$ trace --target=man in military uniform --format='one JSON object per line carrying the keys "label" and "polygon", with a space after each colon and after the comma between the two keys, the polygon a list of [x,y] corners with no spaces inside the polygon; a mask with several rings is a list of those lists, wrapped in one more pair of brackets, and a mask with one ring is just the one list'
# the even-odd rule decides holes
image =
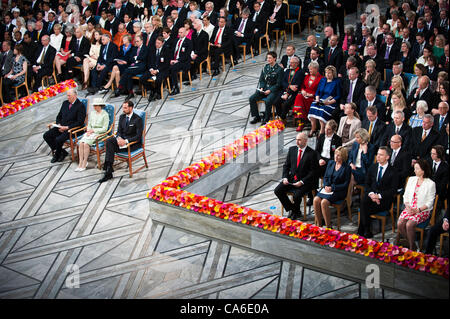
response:
{"label": "man in military uniform", "polygon": [[269,121],[273,104],[276,99],[277,98],[282,87],[283,69],[280,65],[276,63],[277,55],[274,51],[267,54],[267,60],[268,64],[265,65],[261,73],[256,91],[249,99],[251,114],[253,118],[250,124],[255,124],[261,121],[258,110],[257,102],[264,99],[265,103],[265,114],[262,125]]}

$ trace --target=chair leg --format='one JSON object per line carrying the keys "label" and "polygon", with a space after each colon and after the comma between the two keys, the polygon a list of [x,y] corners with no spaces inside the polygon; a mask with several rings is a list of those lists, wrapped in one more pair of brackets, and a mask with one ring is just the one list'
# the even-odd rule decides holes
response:
{"label": "chair leg", "polygon": [[230,55],[230,58],[233,69],[234,67],[234,60],[232,55]]}
{"label": "chair leg", "polygon": [[337,219],[338,229],[340,232],[340,207],[337,207]]}
{"label": "chair leg", "polygon": [[132,166],[132,162],[130,158],[128,160],[129,172],[129,176],[131,179],[133,175]]}
{"label": "chair leg", "polygon": [[227,71],[226,70],[225,63],[225,54],[222,54],[222,60],[223,72]]}
{"label": "chair leg", "polygon": [[145,167],[148,168],[148,165],[145,153],[145,149],[144,148],[143,154],[143,158],[145,163]]}
{"label": "chair leg", "polygon": [[246,58],[246,47],[244,44],[243,49],[243,61],[245,64]]}
{"label": "chair leg", "polygon": [[179,72],[179,78],[180,88],[180,92],[182,89],[182,72]]}
{"label": "chair leg", "polygon": [[192,83],[190,70],[188,70],[188,76],[190,84],[191,87],[192,85]]}
{"label": "chair leg", "polygon": [[443,256],[442,255],[443,244],[444,240],[444,236],[443,235],[445,234],[441,234],[440,237],[440,244],[439,253],[439,257]]}
{"label": "chair leg", "polygon": [[423,244],[424,231],[420,231],[420,241],[419,246],[420,250],[422,250]]}
{"label": "chair leg", "polygon": [[99,170],[101,170],[101,164],[100,153],[97,147],[96,151],[97,159],[97,165]]}
{"label": "chair leg", "polygon": [[161,99],[163,99],[163,82],[161,82],[160,92],[161,94]]}
{"label": "chair leg", "polygon": [[210,61],[210,57],[208,57],[207,60],[207,66],[208,72],[211,77],[212,74]]}
{"label": "chair leg", "polygon": [[200,62],[199,67],[199,72],[200,82],[202,79],[202,65]]}
{"label": "chair leg", "polygon": [[268,51],[270,51],[270,45],[269,38],[267,35],[266,40]]}

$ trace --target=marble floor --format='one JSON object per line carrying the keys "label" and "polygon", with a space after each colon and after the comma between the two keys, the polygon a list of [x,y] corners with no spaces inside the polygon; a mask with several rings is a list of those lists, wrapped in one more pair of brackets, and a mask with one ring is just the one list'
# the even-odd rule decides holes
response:
{"label": "marble floor", "polygon": [[[202,81],[196,79],[191,86],[183,86],[181,94],[150,103],[139,95],[134,101],[138,109],[145,110],[149,118],[146,129],[146,152],[150,167],[129,178],[126,165],[118,165],[114,173],[114,179],[102,184],[96,183],[103,173],[95,167],[95,158],[91,156],[88,170],[78,173],[73,170],[78,166],[68,159],[60,163],[50,164],[50,150],[42,138],[46,124],[54,120],[64,95],[32,107],[0,121],[0,298],[43,298],[47,299],[68,298],[195,298],[203,299],[248,298],[368,298],[368,292],[364,285],[308,269],[299,264],[244,249],[154,222],[148,216],[148,203],[145,193],[162,180],[220,147],[255,129],[256,125],[250,125],[248,97],[253,93],[264,61],[263,54],[235,66],[213,78],[205,74]],[[214,198],[230,201],[281,215],[280,205],[272,191],[280,177],[285,154],[281,154],[278,160],[254,170],[213,194]],[[298,55],[304,56],[306,31],[280,44],[277,51],[282,54],[286,45],[291,42],[296,46]],[[285,149],[294,143],[296,131],[292,126],[285,130]],[[124,97],[114,98],[108,93],[103,97],[116,106],[116,115],[121,114],[121,107]],[[408,298],[398,293],[380,290],[374,295],[378,298]],[[342,231],[355,231],[357,214],[351,222],[343,216]],[[308,216],[308,221],[313,222],[314,216],[312,211]],[[388,231],[387,238],[391,239],[394,235]],[[84,97],[87,91],[81,91],[79,96]],[[312,147],[316,140],[310,139]],[[354,14],[348,19],[354,20]]]}

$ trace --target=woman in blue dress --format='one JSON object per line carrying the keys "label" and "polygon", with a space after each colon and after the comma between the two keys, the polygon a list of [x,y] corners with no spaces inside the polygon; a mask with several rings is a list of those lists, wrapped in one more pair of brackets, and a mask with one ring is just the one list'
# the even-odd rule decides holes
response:
{"label": "woman in blue dress", "polygon": [[336,149],[334,155],[334,160],[329,160],[324,176],[323,185],[324,185],[323,189],[316,195],[313,202],[315,215],[315,224],[320,227],[322,226],[322,221],[325,220],[325,226],[330,229],[331,225],[331,215],[329,207],[330,205],[346,198],[348,186],[351,178],[351,171],[350,167],[347,163],[347,158],[348,154],[346,148],[341,146]]}
{"label": "woman in blue dress", "polygon": [[[341,93],[341,87],[339,78],[337,78],[337,72],[335,66],[330,65],[325,68],[325,77],[320,80],[316,93],[315,101],[312,103],[309,111],[308,118],[311,122],[311,130],[309,137],[317,136],[318,130],[316,130],[316,120],[319,120],[320,126],[320,134],[324,134],[326,122],[332,118],[332,113],[340,99]],[[319,102],[321,99],[323,103]]]}

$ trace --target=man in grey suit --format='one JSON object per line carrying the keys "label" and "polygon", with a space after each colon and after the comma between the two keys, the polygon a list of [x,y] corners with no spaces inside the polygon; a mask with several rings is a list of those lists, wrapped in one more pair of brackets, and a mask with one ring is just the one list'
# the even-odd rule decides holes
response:
{"label": "man in grey suit", "polygon": [[10,72],[13,64],[13,60],[14,56],[13,51],[11,47],[11,42],[9,41],[3,41],[2,46],[2,52],[0,56],[0,64],[2,76],[4,76]]}

